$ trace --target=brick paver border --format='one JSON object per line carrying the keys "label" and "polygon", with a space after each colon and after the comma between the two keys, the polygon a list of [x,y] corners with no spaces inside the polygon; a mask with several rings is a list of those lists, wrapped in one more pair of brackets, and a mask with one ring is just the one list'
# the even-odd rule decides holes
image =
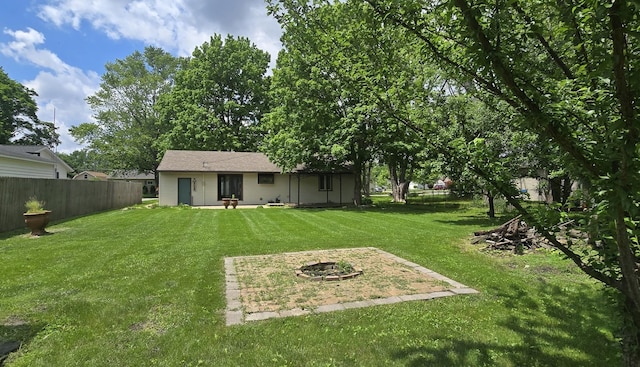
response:
{"label": "brick paver border", "polygon": [[235,325],[250,321],[255,321],[281,317],[299,316],[311,314],[382,305],[411,301],[426,300],[464,294],[474,294],[479,292],[431,270],[387,252],[373,247],[367,247],[367,249],[373,250],[386,257],[397,262],[408,266],[431,277],[448,283],[452,288],[448,290],[421,294],[404,295],[366,300],[317,306],[313,311],[305,309],[297,309],[252,313],[245,315],[242,310],[242,305],[240,299],[240,288],[234,263],[234,259],[242,257],[228,257],[224,258],[226,290],[226,326]]}

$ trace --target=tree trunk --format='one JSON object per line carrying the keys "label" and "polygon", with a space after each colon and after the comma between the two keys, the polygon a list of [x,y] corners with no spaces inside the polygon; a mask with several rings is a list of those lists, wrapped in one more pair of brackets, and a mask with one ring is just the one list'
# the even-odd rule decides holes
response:
{"label": "tree trunk", "polygon": [[353,163],[354,186],[353,199],[354,205],[359,206],[362,204],[362,177],[363,173],[362,171],[363,165],[360,160],[356,158]]}
{"label": "tree trunk", "polygon": [[406,202],[406,198],[409,185],[408,181],[397,183],[392,181],[392,189],[393,201],[396,202]]}
{"label": "tree trunk", "polygon": [[549,179],[549,184],[553,200],[553,202],[560,203],[564,205],[567,201],[571,193],[572,182],[569,177],[565,175],[566,176],[556,177]]}
{"label": "tree trunk", "polygon": [[556,177],[549,179],[549,186],[551,193],[552,197],[552,201],[556,203],[561,203],[562,200],[561,179],[562,178]]}
{"label": "tree trunk", "polygon": [[406,202],[406,197],[410,182],[406,176],[406,167],[404,166],[399,167],[393,163],[389,163],[389,170],[390,178],[392,186],[392,196],[394,202]]}
{"label": "tree trunk", "polygon": [[362,193],[361,195],[362,189],[362,181],[360,173],[354,175],[354,194],[353,192],[354,198],[354,205],[359,206],[362,204]]}
{"label": "tree trunk", "polygon": [[487,213],[490,219],[491,218],[495,218],[495,210],[494,195],[490,194],[492,193],[488,193],[486,194],[488,201],[489,206],[489,210]]}
{"label": "tree trunk", "polygon": [[370,196],[371,176],[371,172],[372,166],[371,162],[369,162],[364,164],[362,183],[362,192],[365,197],[369,197]]}
{"label": "tree trunk", "polygon": [[567,176],[563,176],[562,188],[561,195],[561,200],[562,204],[568,203],[567,202],[572,191],[572,183],[571,179]]}
{"label": "tree trunk", "polygon": [[618,249],[618,256],[620,267],[620,271],[622,276],[620,290],[624,298],[624,311],[625,322],[623,328],[623,357],[626,366],[640,366],[640,282],[637,275],[637,259],[632,248],[625,219],[625,212],[621,204],[616,210],[615,226],[616,228],[616,241]]}
{"label": "tree trunk", "polygon": [[623,324],[621,332],[621,342],[623,362],[623,366],[628,367],[635,367],[640,366],[640,325],[633,315],[638,313],[638,310],[634,310],[634,302],[627,297],[625,297],[622,313],[623,311]]}

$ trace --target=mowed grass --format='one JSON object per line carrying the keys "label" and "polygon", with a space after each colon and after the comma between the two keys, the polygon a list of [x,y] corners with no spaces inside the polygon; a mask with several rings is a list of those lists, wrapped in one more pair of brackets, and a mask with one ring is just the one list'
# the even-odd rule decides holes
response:
{"label": "mowed grass", "polygon": [[[583,276],[576,268],[553,252],[522,256],[490,255],[467,243],[472,231],[500,224],[486,220],[482,209],[469,208],[465,203],[432,203],[424,205],[386,206],[367,209],[275,209],[207,210],[172,208],[117,210],[50,225],[53,235],[31,239],[22,232],[0,236],[0,340],[21,340],[22,348],[7,359],[6,366],[597,366],[621,364],[616,337],[620,322],[614,307],[601,286]],[[364,246],[374,246],[431,269],[482,292],[478,294],[255,322],[226,327],[223,257]]]}

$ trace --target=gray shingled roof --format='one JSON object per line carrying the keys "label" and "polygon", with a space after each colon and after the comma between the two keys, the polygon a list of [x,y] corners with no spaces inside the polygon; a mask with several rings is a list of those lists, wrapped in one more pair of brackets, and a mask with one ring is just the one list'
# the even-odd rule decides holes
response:
{"label": "gray shingled roof", "polygon": [[[54,153],[51,149],[43,145],[0,145],[0,155],[4,156],[49,163],[55,163],[64,165],[69,171],[73,171],[73,168],[71,167]],[[39,154],[46,150],[53,155],[53,160]]]}
{"label": "gray shingled roof", "polygon": [[0,145],[0,155],[29,160],[38,161],[46,163],[53,163],[53,161],[45,157],[38,155],[41,150],[45,148],[44,146],[34,146],[12,145]]}
{"label": "gray shingled roof", "polygon": [[278,173],[282,171],[278,166],[271,162],[265,154],[253,152],[200,151],[174,150],[168,150],[165,154],[157,169],[159,171],[222,172],[249,172]]}
{"label": "gray shingled roof", "polygon": [[148,173],[131,170],[127,171],[123,170],[115,170],[109,175],[109,179],[122,180],[154,180],[155,178],[154,173]]}

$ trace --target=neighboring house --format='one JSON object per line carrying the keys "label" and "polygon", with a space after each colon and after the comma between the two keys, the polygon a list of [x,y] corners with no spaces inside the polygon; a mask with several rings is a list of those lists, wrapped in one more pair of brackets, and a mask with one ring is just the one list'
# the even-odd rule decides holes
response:
{"label": "neighboring house", "polygon": [[136,171],[129,171],[117,170],[113,172],[108,176],[108,180],[113,180],[131,182],[137,182],[142,184],[143,194],[148,195],[154,195],[158,186],[155,177],[153,173],[144,173]]}
{"label": "neighboring house", "polygon": [[91,171],[82,171],[73,177],[73,180],[78,180],[99,181],[106,181],[108,177],[107,174],[101,172]]}
{"label": "neighboring house", "polygon": [[46,146],[5,145],[0,145],[0,176],[7,177],[39,178],[58,179],[67,179],[67,174],[74,170]]}
{"label": "neighboring house", "polygon": [[532,201],[537,201],[542,202],[547,201],[547,197],[548,195],[542,187],[542,180],[538,178],[528,177],[521,177],[516,180],[516,185],[518,189],[521,193],[526,195],[526,199]]}
{"label": "neighboring house", "polygon": [[312,204],[336,204],[353,203],[354,188],[355,182],[353,174],[348,172],[310,172],[301,167],[289,173],[284,173],[262,153],[248,152],[190,151],[168,150],[158,166],[159,178],[159,204],[171,206],[181,204],[198,206],[209,205],[222,205],[222,198],[236,197],[241,204],[251,204],[258,205],[273,202],[291,203],[299,205]]}

